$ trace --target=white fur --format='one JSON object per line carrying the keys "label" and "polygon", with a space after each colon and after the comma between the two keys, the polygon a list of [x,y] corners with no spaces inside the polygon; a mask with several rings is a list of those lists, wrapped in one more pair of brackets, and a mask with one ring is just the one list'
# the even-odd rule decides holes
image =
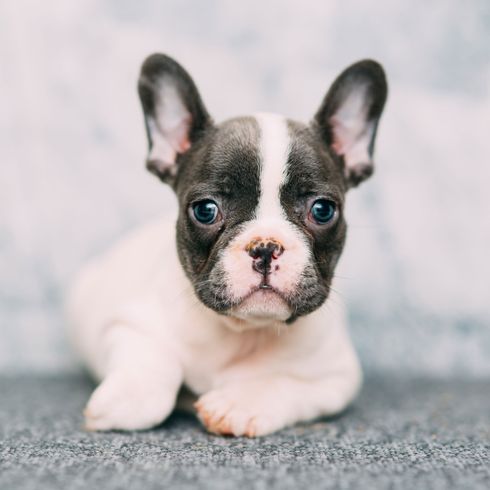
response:
{"label": "white fur", "polygon": [[258,329],[232,329],[233,320],[216,314],[198,301],[178,262],[172,224],[154,223],[132,234],[108,253],[87,266],[75,284],[68,307],[74,341],[87,365],[101,382],[89,401],[85,413],[87,429],[93,430],[149,428],[164,420],[174,407],[177,393],[183,382],[200,397],[196,405],[199,416],[210,431],[250,436],[266,434],[293,423],[339,412],[352,400],[359,388],[361,377],[359,365],[347,334],[343,310],[338,301],[329,300],[320,309],[288,326],[275,320]]}
{"label": "white fur", "polygon": [[260,199],[256,213],[257,220],[284,220],[285,214],[281,206],[279,197],[279,191],[285,179],[286,165],[290,149],[290,138],[286,119],[281,115],[266,113],[259,113],[255,117],[259,125],[260,133],[260,140],[259,144],[261,161],[261,187]]}

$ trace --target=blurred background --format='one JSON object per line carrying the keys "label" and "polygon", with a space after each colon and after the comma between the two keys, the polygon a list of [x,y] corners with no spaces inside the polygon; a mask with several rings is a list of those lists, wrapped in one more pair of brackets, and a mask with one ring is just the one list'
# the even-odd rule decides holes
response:
{"label": "blurred background", "polygon": [[367,56],[384,64],[390,83],[390,95],[376,145],[376,176],[348,195],[349,240],[338,274],[343,277],[337,286],[350,311],[352,335],[367,371],[388,370],[417,374],[490,376],[490,4],[487,0],[423,2],[309,1],[141,0],[69,1],[0,0],[0,371],[66,371],[78,368],[65,336],[62,302],[70,278],[87,258],[101,251],[127,230],[160,214],[174,215],[177,207],[171,191],[143,169],[147,146],[135,87],[141,61],[156,50],[174,56],[193,75],[210,113],[218,120],[255,111],[272,111],[305,121],[311,118],[334,77],[349,64]]}

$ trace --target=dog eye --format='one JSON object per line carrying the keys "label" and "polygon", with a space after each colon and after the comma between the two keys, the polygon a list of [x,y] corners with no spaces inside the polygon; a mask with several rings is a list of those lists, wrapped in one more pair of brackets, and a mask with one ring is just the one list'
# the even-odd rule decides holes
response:
{"label": "dog eye", "polygon": [[196,220],[200,223],[205,225],[209,225],[213,224],[216,220],[218,216],[218,205],[214,201],[210,200],[204,200],[193,204],[192,209],[193,214]]}
{"label": "dog eye", "polygon": [[330,200],[324,199],[317,199],[311,207],[310,214],[310,219],[311,219],[318,224],[323,225],[328,223],[334,218],[336,210],[336,206],[334,202]]}

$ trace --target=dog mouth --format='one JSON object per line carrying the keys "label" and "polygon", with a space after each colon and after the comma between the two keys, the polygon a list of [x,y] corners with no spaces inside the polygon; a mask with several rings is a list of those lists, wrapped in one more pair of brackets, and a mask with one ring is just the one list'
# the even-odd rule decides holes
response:
{"label": "dog mouth", "polygon": [[286,302],[289,302],[283,292],[264,281],[259,285],[251,288],[250,292],[242,298],[240,302],[242,302],[247,299],[256,294],[269,295],[277,295]]}
{"label": "dog mouth", "polygon": [[276,288],[263,281],[260,285],[254,287],[230,309],[229,315],[244,320],[255,322],[280,321],[283,322],[291,317],[292,309],[285,294]]}

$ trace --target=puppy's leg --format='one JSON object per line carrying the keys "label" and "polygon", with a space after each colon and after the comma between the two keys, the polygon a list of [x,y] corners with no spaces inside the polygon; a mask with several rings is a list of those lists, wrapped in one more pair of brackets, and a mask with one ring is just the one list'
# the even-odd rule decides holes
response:
{"label": "puppy's leg", "polygon": [[113,429],[130,430],[137,430],[150,428],[159,424],[171,413],[175,404],[177,393],[182,381],[182,369],[176,357],[170,352],[166,352],[150,338],[130,325],[118,323],[109,326],[104,338],[107,360],[107,364],[102,382],[93,393],[84,412],[87,430],[109,430]]}
{"label": "puppy's leg", "polygon": [[200,418],[209,431],[221,434],[245,435],[250,437],[268,434],[289,425],[323,416],[338,414],[354,399],[362,383],[362,373],[356,358],[352,356],[344,361],[344,366],[316,376],[295,373],[284,368],[285,374],[264,373],[262,376],[256,371],[252,377],[236,376],[237,372],[218,387],[201,396],[195,405]]}
{"label": "puppy's leg", "polygon": [[251,379],[227,385],[211,391],[200,397],[195,406],[202,421],[208,430],[217,434],[242,435],[250,437],[265,435],[297,422],[310,420],[320,416],[333,415],[342,411],[355,396],[360,386],[360,373],[339,373],[323,379],[301,379],[290,376],[272,376],[259,379]]}

